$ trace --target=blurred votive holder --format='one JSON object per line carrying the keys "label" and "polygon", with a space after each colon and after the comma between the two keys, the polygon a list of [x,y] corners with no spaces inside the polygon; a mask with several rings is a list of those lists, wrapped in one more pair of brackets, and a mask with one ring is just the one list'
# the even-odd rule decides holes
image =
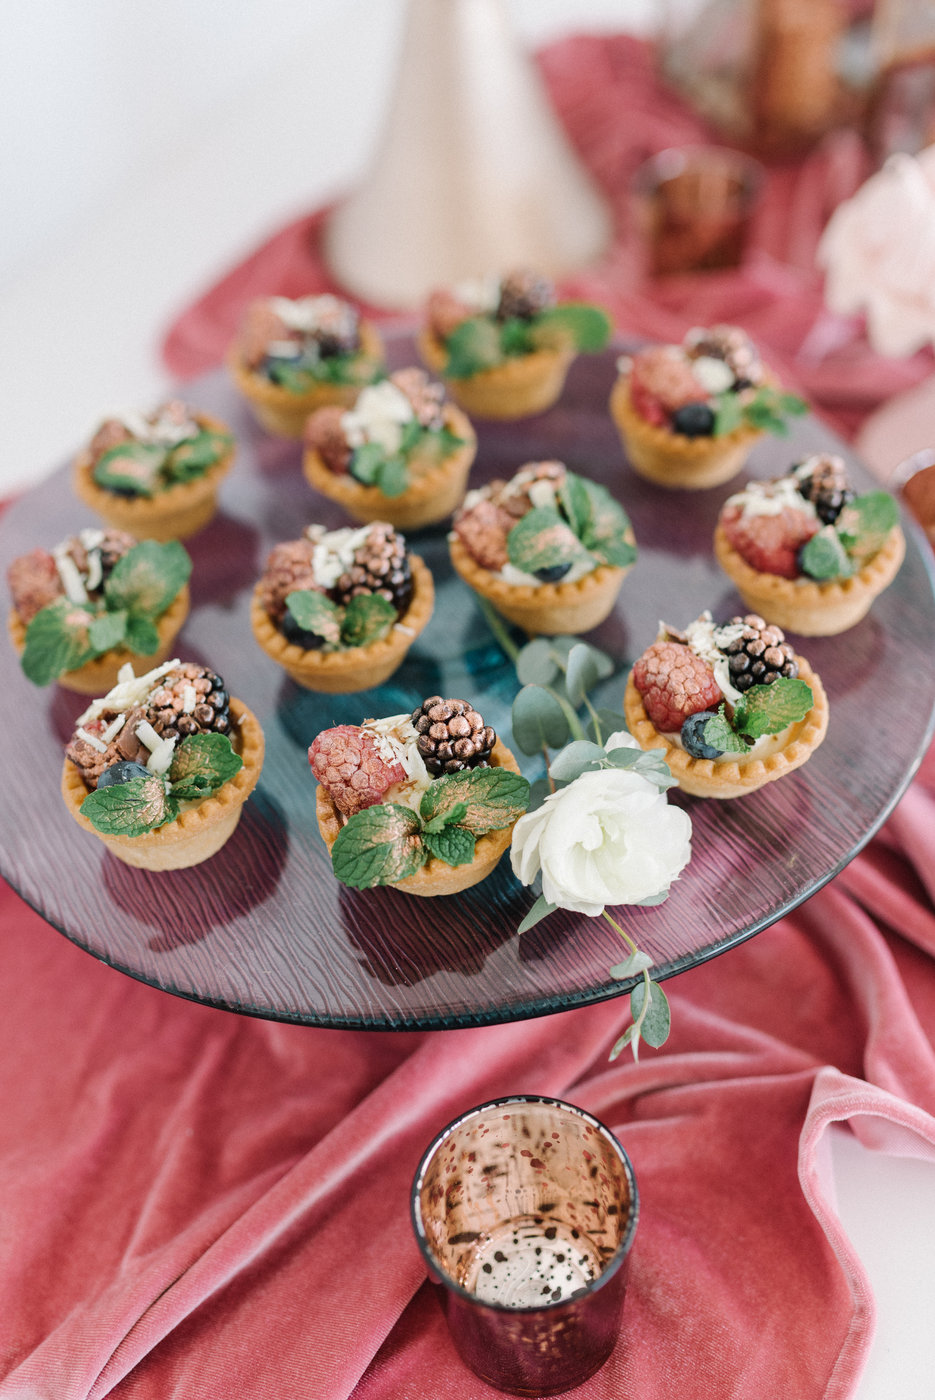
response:
{"label": "blurred votive holder", "polygon": [[466,1365],[490,1385],[514,1394],[534,1396],[554,1394],[581,1384],[608,1359],[617,1339],[639,1206],[635,1176],[623,1147],[605,1125],[584,1110],[556,1099],[516,1095],[470,1109],[446,1127],[427,1148],[413,1180],[411,1207],[415,1235],[440,1298],[454,1344]]}
{"label": "blurred votive holder", "polygon": [[726,147],[699,145],[665,149],[644,162],[634,174],[631,189],[636,228],[641,238],[646,276],[657,277],[739,267],[746,253],[753,216],[759,202],[765,178],[764,166],[744,153]]}
{"label": "blurred votive holder", "polygon": [[901,496],[925,531],[931,544],[935,549],[935,448],[925,448],[915,453],[897,466],[889,482],[891,489]]}

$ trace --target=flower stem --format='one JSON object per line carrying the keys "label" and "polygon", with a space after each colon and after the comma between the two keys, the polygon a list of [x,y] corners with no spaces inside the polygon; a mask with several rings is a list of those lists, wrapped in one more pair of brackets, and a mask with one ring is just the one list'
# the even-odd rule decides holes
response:
{"label": "flower stem", "polygon": [[637,944],[632,938],[614,918],[608,914],[606,909],[602,911],[605,919],[616,931],[624,941],[632,953],[636,953],[640,951]]}
{"label": "flower stem", "polygon": [[477,600],[488,624],[496,640],[509,659],[515,664],[519,655],[520,648],[516,646],[505,624],[499,615],[488,601],[477,594]]}

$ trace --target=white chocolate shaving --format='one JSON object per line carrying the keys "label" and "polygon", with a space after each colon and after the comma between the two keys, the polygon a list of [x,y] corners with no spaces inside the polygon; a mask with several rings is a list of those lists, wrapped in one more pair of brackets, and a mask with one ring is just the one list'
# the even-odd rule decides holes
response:
{"label": "white chocolate shaving", "polygon": [[84,741],[101,753],[106,753],[107,745],[97,736],[90,733],[86,729],[79,725],[75,732],[76,736]]}
{"label": "white chocolate shaving", "polygon": [[191,713],[194,709],[197,703],[197,693],[193,685],[187,684],[183,686],[182,695],[182,709],[184,713]]}

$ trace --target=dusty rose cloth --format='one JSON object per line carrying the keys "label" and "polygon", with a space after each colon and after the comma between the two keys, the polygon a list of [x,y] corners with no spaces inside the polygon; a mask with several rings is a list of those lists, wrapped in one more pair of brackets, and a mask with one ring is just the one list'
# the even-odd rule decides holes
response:
{"label": "dusty rose cloth", "polygon": [[[562,41],[544,50],[540,60],[551,95],[576,147],[612,203],[617,231],[612,249],[600,266],[563,284],[566,294],[586,296],[608,307],[621,333],[659,340],[679,340],[690,325],[732,321],[745,325],[789,384],[796,384],[839,431],[850,437],[869,410],[933,372],[932,354],[924,351],[908,360],[885,360],[869,351],[859,323],[835,317],[823,310],[821,278],[813,262],[818,239],[834,207],[854,192],[871,170],[866,153],[855,133],[836,133],[801,162],[772,165],[753,233],[751,254],[743,271],[698,275],[649,284],[641,280],[628,194],[629,179],[645,157],[669,146],[722,139],[656,79],[650,46],[628,36],[583,36]],[[317,211],[281,229],[184,312],[166,334],[163,355],[173,372],[186,379],[218,366],[233,337],[245,306],[255,295],[276,294],[295,296],[337,288],[322,263],[319,242],[326,211]]]}
{"label": "dusty rose cloth", "polygon": [[428,1034],[351,1033],[282,1026],[201,1008],[136,983],[78,951],[0,885],[0,976],[6,994],[0,1044],[0,1395],[8,1400],[80,1400],[112,1394],[128,1400],[308,1396],[321,1400],[480,1400],[495,1393],[464,1370],[453,1351],[409,1230],[407,1188],[423,1145],[456,1111],[506,1091],[547,1092],[586,1106],[618,1131],[634,1162],[644,1201],[623,1332],[609,1364],[577,1392],[590,1400],[787,1396],[829,1400],[851,1394],[872,1334],[873,1304],[866,1278],[835,1216],[829,1184],[826,1126],[844,1120],[873,1148],[935,1158],[935,757],[882,832],[842,875],[796,913],[728,955],[669,982],[675,1029],[664,1050],[610,1064],[606,1056],[624,1018],[616,1002],[514,1025]]}

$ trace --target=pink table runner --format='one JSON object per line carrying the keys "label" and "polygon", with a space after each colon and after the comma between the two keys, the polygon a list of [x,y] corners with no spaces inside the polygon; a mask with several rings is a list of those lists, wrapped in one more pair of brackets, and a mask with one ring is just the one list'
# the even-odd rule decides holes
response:
{"label": "pink table runner", "polygon": [[[454,1354],[410,1235],[406,1194],[424,1144],[457,1111],[503,1092],[541,1092],[566,1097],[596,1113],[619,1133],[635,1163],[644,1202],[623,1333],[610,1363],[576,1393],[594,1400],[788,1396],[831,1400],[851,1394],[869,1345],[874,1309],[865,1276],[837,1220],[831,1200],[826,1125],[845,1120],[870,1147],[935,1158],[935,757],[866,852],[799,911],[726,956],[669,982],[675,1030],[664,1050],[607,1063],[625,1012],[616,1002],[514,1025],[428,1034],[363,1034],[282,1026],[208,1010],[135,983],[79,952],[0,885],[0,973],[6,996],[0,1036],[0,1391],[2,1400],[313,1396],[318,1400],[478,1400],[497,1394],[466,1372]],[[741,320],[845,428],[883,397],[918,380],[929,362],[879,363],[846,326],[838,349],[818,354],[842,330],[823,319],[810,257],[821,218],[863,173],[855,146],[845,140],[774,176],[755,261],[742,275],[676,283],[652,298],[633,284],[625,239],[605,267],[573,288],[611,304],[622,330],[671,338],[692,321]],[[654,90],[644,48],[627,39],[577,40],[550,48],[542,61],[575,140],[607,187],[615,189],[644,152],[699,135],[693,117]],[[167,339],[168,362],[183,375],[217,363],[244,301],[258,291],[298,294],[327,286],[314,246],[320,214],[288,227],[185,314]]]}

